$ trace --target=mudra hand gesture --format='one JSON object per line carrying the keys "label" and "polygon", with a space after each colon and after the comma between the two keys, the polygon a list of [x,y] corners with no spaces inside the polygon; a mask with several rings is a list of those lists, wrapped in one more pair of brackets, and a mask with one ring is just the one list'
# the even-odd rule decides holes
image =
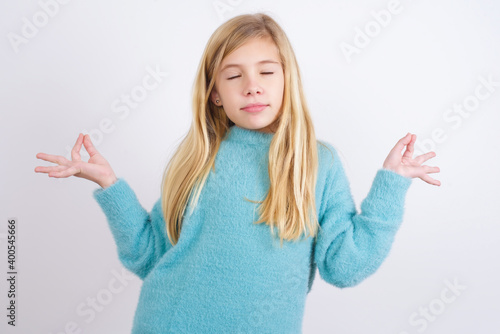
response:
{"label": "mudra hand gesture", "polygon": [[[37,158],[57,164],[59,166],[37,166],[34,172],[41,173],[47,173],[49,177],[62,178],[73,176],[87,179],[99,184],[102,188],[106,188],[113,184],[117,179],[113,170],[108,162],[97,150],[92,143],[89,135],[83,135],[80,133],[71,153],[72,160],[71,161],[62,156],[39,153],[36,156]],[[80,151],[83,144],[91,158],[86,162],[81,160]]]}
{"label": "mudra hand gesture", "polygon": [[[416,135],[414,134],[408,133],[405,137],[401,138],[390,152],[383,164],[383,168],[386,169],[391,170],[403,176],[411,178],[417,177],[430,184],[440,186],[441,182],[430,177],[428,174],[441,172],[440,171],[439,167],[423,165],[421,164],[437,155],[435,152],[431,151],[413,158],[414,146],[416,139]],[[405,147],[406,145],[406,150],[402,156],[401,153]]]}

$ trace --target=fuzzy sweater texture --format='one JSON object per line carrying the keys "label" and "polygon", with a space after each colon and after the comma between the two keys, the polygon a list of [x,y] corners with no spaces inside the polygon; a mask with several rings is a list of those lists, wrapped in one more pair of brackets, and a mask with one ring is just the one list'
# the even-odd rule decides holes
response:
{"label": "fuzzy sweater texture", "polygon": [[215,171],[211,170],[196,207],[187,206],[178,243],[172,247],[167,235],[165,222],[161,207],[161,194],[150,212],[144,209],[126,180],[121,178],[107,188],[98,188],[92,194],[104,212],[116,244],[119,259],[126,268],[143,280],[132,328],[132,334],[167,333],[262,333],[285,334],[302,333],[302,323],[306,298],[311,289],[317,269],[323,281],[340,288],[355,286],[374,273],[388,255],[396,233],[403,219],[405,196],[412,180],[393,171],[381,168],[377,171],[367,197],[361,202],[361,213],[357,211],[341,161],[334,147],[326,142],[317,140],[319,166],[315,193],[317,218],[321,227],[316,238],[303,238],[299,241],[284,241],[281,249],[279,237],[272,237],[268,224],[253,224],[258,218],[257,204],[249,202],[243,198],[262,201],[266,196],[270,183],[267,167],[269,149],[273,134],[232,126],[221,144],[215,160]]}

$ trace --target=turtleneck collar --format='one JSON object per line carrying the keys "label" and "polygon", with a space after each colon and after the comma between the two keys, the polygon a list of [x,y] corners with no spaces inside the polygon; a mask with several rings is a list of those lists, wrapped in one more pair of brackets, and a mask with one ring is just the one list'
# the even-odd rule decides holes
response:
{"label": "turtleneck collar", "polygon": [[225,141],[245,144],[258,145],[270,145],[271,142],[274,135],[274,133],[266,133],[240,127],[236,125],[234,125],[229,128]]}

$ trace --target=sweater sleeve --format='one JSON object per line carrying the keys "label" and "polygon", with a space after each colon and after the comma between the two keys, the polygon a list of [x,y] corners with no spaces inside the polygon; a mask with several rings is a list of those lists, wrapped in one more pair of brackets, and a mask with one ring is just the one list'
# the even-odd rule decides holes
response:
{"label": "sweater sleeve", "polygon": [[328,143],[334,156],[333,166],[327,172],[323,198],[324,206],[319,220],[320,228],[316,240],[314,257],[321,277],[327,282],[340,288],[351,287],[358,284],[377,270],[388,255],[396,233],[403,219],[405,195],[411,183],[412,179],[401,175],[393,171],[381,168],[377,172],[368,195],[361,203],[361,212],[358,214],[351,192],[349,183],[336,150]]}
{"label": "sweater sleeve", "polygon": [[135,193],[129,185],[124,179],[120,178],[114,183],[105,189],[101,188],[94,190],[93,196],[102,209],[106,217],[117,247],[117,252],[122,265],[143,280],[157,263],[162,256],[171,246],[166,233],[166,228],[161,206],[161,196],[154,205],[150,213],[143,208],[137,198]]}

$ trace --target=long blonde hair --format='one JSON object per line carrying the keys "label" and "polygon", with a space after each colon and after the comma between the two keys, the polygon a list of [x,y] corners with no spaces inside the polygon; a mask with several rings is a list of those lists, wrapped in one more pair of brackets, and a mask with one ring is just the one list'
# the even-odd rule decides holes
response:
{"label": "long blonde hair", "polygon": [[284,89],[282,107],[275,122],[277,129],[270,144],[268,169],[270,186],[267,196],[264,201],[248,201],[261,204],[259,208],[260,219],[255,224],[265,223],[270,226],[273,236],[275,226],[278,230],[282,248],[283,240],[298,240],[303,232],[306,237],[308,230],[310,236],[315,237],[319,226],[316,215],[315,194],[318,160],[316,136],[303,91],[299,69],[294,52],[284,31],[271,17],[263,13],[236,16],[222,24],[210,37],[200,61],[193,87],[192,107],[193,119],[188,133],[175,152],[165,170],[162,183],[162,208],[166,223],[167,234],[172,245],[176,244],[179,238],[185,211],[190,197],[192,209],[196,206],[202,189],[214,163],[220,144],[229,128],[234,124],[226,115],[223,108],[216,105],[210,101],[210,95],[215,85],[215,78],[225,57],[252,38],[271,37],[278,49],[284,73]]}

